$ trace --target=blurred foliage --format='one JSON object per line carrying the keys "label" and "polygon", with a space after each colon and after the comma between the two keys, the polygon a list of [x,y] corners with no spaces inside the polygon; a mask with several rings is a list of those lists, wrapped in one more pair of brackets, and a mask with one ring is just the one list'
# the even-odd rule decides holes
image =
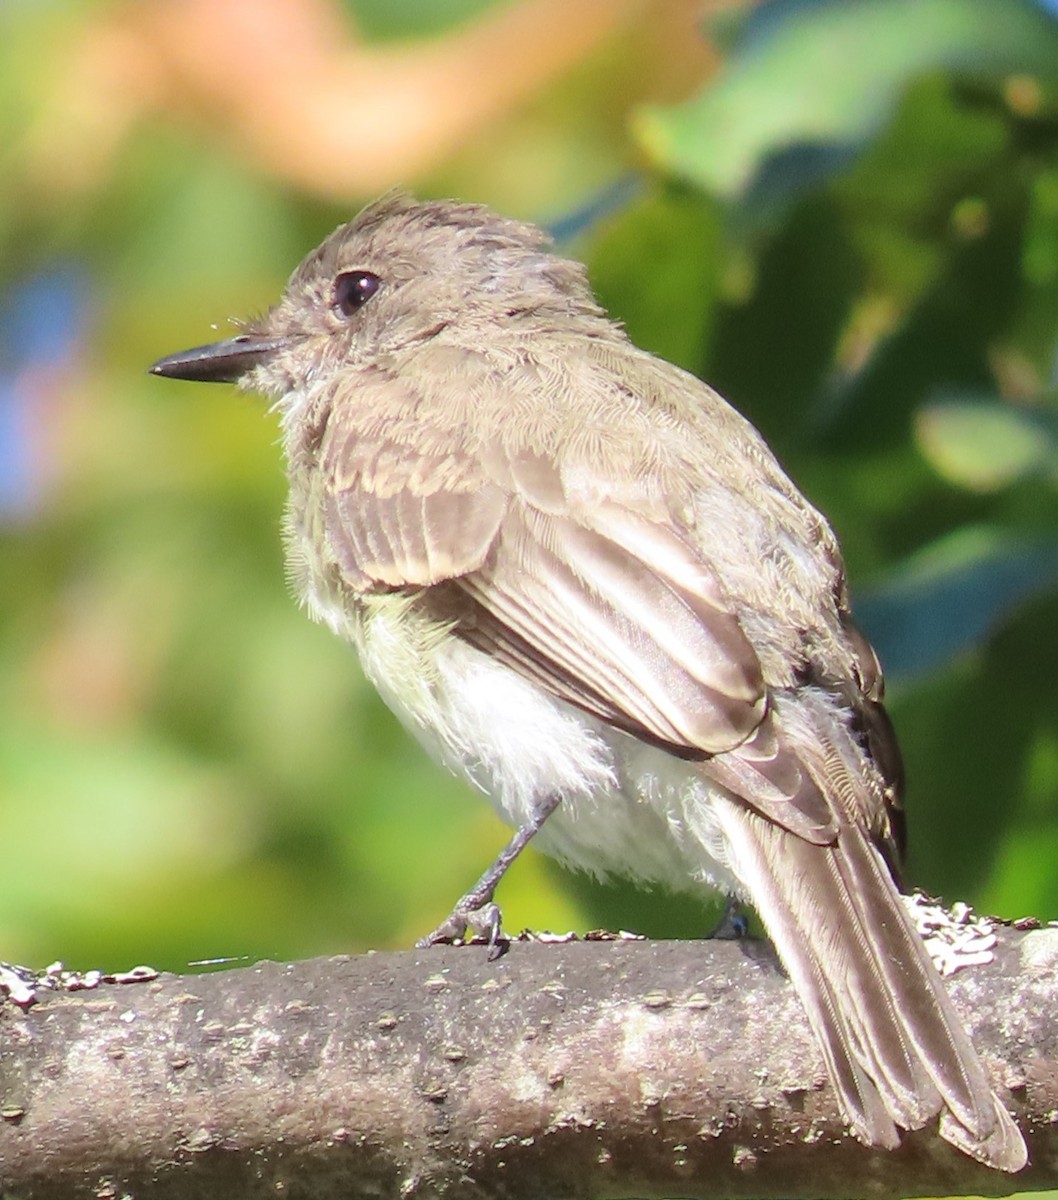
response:
{"label": "blurred foliage", "polygon": [[[1010,914],[1058,914],[1058,464],[1054,366],[1058,337],[1058,17],[1031,0],[792,0],[725,5],[716,20],[694,3],[530,0],[306,0],[299,6],[236,0],[56,0],[0,6],[0,958],[119,968],[144,960],[170,969],[217,956],[284,957],[407,944],[441,917],[506,836],[486,805],[425,761],[361,679],[352,652],[302,616],[286,592],[277,526],[285,492],[274,423],[251,397],[147,378],[153,358],[211,337],[210,324],[268,306],[303,253],[374,194],[399,181],[424,194],[482,200],[565,231],[563,248],[587,260],[601,298],[640,343],[705,376],[754,420],[841,535],[862,620],[889,669],[893,713],[908,758],[913,883]],[[508,925],[697,934],[711,921],[695,903],[568,876],[530,852],[502,888]]]}

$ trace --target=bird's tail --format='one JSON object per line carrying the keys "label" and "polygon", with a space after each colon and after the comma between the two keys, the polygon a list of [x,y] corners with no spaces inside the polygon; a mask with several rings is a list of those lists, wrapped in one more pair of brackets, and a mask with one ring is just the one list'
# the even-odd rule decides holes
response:
{"label": "bird's tail", "polygon": [[735,869],[747,888],[803,1001],[849,1124],[858,1138],[869,1144],[892,1147],[899,1142],[898,1128],[917,1129],[941,1113],[940,1135],[966,1153],[993,1168],[1013,1172],[1025,1165],[1028,1156],[1021,1133],[996,1095],[904,905],[879,851],[858,826],[842,822],[833,844],[811,843],[733,799],[718,802],[718,815]]}

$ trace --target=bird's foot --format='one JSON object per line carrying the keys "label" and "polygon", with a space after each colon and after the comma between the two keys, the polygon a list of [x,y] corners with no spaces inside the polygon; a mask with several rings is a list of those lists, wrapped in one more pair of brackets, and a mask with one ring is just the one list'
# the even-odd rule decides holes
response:
{"label": "bird's foot", "polygon": [[709,939],[728,940],[740,940],[748,936],[749,922],[742,909],[741,902],[735,896],[728,896],[722,913],[716,925],[711,932],[707,935]]}
{"label": "bird's foot", "polygon": [[483,898],[470,892],[459,900],[448,917],[432,931],[417,941],[416,948],[426,948],[441,943],[449,943],[466,938],[467,934],[484,939],[488,948],[487,960],[493,961],[502,954],[507,942],[502,930],[502,915],[500,907],[489,898]]}
{"label": "bird's foot", "polygon": [[502,932],[501,911],[493,899],[496,888],[510,866],[561,801],[558,793],[544,797],[539,804],[532,818],[515,832],[506,846],[473,888],[458,901],[448,918],[432,932],[417,942],[417,948],[425,948],[441,942],[449,942],[464,938],[468,930],[485,939],[488,946],[488,960],[493,961],[503,953],[508,943]]}

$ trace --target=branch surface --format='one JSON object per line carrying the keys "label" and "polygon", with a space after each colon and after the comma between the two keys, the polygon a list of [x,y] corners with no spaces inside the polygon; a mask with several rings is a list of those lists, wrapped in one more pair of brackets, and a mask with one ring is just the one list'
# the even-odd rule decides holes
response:
{"label": "branch surface", "polygon": [[1058,928],[1024,933],[1002,930],[993,963],[958,973],[947,985],[997,1083],[1029,1137],[1032,1167],[1013,1179],[978,1166],[926,1129],[908,1135],[897,1153],[869,1151],[846,1135],[798,1000],[765,944],[753,941],[516,943],[495,963],[476,945],[279,964],[48,995],[27,1011],[0,1005],[0,1189],[24,1200],[249,1198],[414,1197],[793,1197],[1003,1194],[1058,1185]]}

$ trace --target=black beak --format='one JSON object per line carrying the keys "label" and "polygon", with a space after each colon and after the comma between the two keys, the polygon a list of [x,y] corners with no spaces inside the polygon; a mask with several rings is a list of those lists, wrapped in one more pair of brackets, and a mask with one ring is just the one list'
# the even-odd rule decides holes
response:
{"label": "black beak", "polygon": [[194,381],[235,383],[250,370],[271,358],[276,353],[289,346],[293,339],[288,336],[267,336],[251,334],[241,334],[234,337],[180,352],[158,360],[149,369],[150,373],[165,377]]}

